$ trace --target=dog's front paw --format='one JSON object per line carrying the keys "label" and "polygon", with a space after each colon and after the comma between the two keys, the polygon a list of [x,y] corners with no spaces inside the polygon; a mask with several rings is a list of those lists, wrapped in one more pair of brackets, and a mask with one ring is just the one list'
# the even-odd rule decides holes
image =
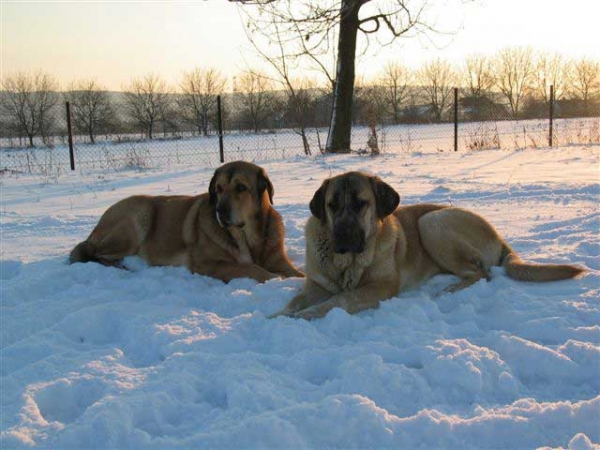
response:
{"label": "dog's front paw", "polygon": [[296,318],[301,318],[306,320],[310,320],[323,317],[332,309],[337,306],[334,302],[330,301],[326,301],[317,305],[312,306],[299,311],[290,316]]}
{"label": "dog's front paw", "polygon": [[282,278],[281,275],[274,273],[269,273],[269,275],[260,283],[265,283],[270,280],[275,279],[280,279]]}
{"label": "dog's front paw", "polygon": [[267,316],[268,319],[271,319],[276,318],[282,316],[289,317],[293,317],[294,312],[286,308]]}

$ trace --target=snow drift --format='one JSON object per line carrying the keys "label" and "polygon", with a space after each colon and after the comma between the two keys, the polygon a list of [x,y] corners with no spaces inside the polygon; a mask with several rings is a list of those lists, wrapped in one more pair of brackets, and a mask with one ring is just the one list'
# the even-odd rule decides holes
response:
{"label": "snow drift", "polygon": [[303,225],[309,216],[308,202],[323,178],[348,170],[366,170],[377,174],[397,189],[404,203],[439,202],[473,209],[488,219],[524,259],[538,262],[577,263],[588,269],[583,279],[542,284],[516,282],[496,267],[491,282],[481,281],[459,293],[434,296],[456,279],[439,275],[420,288],[382,303],[381,308],[351,316],[337,309],[315,322],[265,316],[282,308],[301,288],[302,279],[272,280],[262,285],[244,278],[227,284],[177,268],[147,267],[135,258],[127,260],[130,272],[93,264],[67,265],[68,250],[87,235],[107,206],[130,194],[190,194],[207,190],[213,168],[136,172],[80,172],[53,179],[19,174],[2,177],[1,348],[2,448],[525,448],[594,448],[600,440],[600,275],[599,146],[515,151],[489,151],[463,154],[423,153],[388,155],[377,158],[350,156],[301,158],[263,163],[275,186],[275,205],[285,219],[288,254],[301,269],[304,263]]}

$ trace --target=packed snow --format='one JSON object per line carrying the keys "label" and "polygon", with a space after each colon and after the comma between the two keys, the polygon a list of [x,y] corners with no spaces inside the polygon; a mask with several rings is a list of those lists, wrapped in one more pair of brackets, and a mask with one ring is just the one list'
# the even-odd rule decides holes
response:
{"label": "packed snow", "polygon": [[419,288],[383,302],[380,308],[352,316],[337,308],[317,321],[265,317],[283,307],[302,287],[302,278],[276,279],[263,284],[241,278],[228,284],[175,267],[147,267],[137,258],[127,258],[128,271],[93,264],[66,264],[70,248],[86,237],[107,206],[131,194],[193,194],[206,191],[214,167],[172,167],[164,170],[80,171],[52,176],[4,173],[1,182],[1,448],[103,449],[176,448],[431,448],[468,449],[499,448],[597,448],[600,441],[600,146],[567,146],[563,148],[446,153],[411,152],[373,157],[352,155],[286,159],[262,163],[275,186],[275,205],[285,220],[287,253],[301,270],[304,265],[304,225],[310,214],[307,204],[323,179],[352,169],[376,173],[400,192],[403,205],[432,201],[473,209],[491,221],[523,258],[535,262],[575,263],[588,268],[584,278],[543,284],[517,282],[506,277],[501,268],[495,268],[491,282],[481,281],[463,291],[435,296],[456,279],[448,275],[437,276]]}

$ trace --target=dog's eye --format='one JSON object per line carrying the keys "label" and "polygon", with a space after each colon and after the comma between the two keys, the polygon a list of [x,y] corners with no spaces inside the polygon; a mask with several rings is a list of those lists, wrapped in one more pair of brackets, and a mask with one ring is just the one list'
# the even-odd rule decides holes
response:
{"label": "dog's eye", "polygon": [[333,202],[329,202],[331,203],[328,203],[328,206],[330,210],[335,211],[337,208],[337,204]]}
{"label": "dog's eye", "polygon": [[368,205],[368,201],[363,200],[359,200],[357,205],[359,210],[361,210],[367,206]]}
{"label": "dog's eye", "polygon": [[223,187],[220,185],[218,185],[216,189],[218,194],[221,194],[223,191]]}
{"label": "dog's eye", "polygon": [[240,193],[246,191],[247,189],[247,187],[245,185],[241,184],[237,184],[236,187],[236,191]]}

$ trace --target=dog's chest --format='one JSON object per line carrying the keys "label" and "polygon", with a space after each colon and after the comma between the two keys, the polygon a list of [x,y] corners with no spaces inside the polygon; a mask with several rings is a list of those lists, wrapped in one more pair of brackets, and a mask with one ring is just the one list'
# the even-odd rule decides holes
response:
{"label": "dog's chest", "polygon": [[337,291],[341,292],[350,291],[356,289],[360,283],[366,267],[370,265],[369,254],[339,254],[333,253],[331,243],[326,240],[317,243],[317,257],[320,268],[320,272],[326,274],[329,281],[335,285]]}
{"label": "dog's chest", "polygon": [[338,277],[338,283],[342,291],[346,291],[345,292],[353,290],[357,288],[362,277],[364,272],[364,267],[360,267],[357,263],[353,263],[345,269],[341,271]]}

